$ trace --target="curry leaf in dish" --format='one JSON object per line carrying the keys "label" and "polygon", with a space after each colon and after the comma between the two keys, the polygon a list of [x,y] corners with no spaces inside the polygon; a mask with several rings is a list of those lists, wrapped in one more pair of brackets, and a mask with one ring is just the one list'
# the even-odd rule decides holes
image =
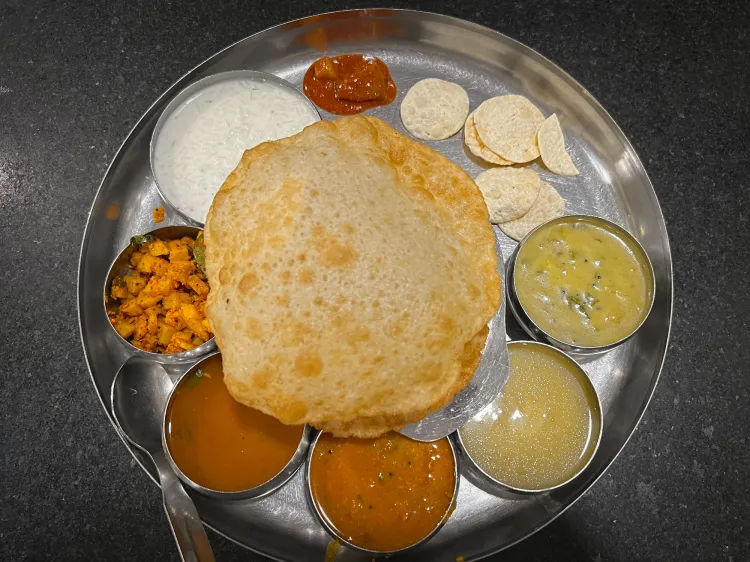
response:
{"label": "curry leaf in dish", "polygon": [[155,240],[155,236],[148,234],[144,235],[136,235],[131,238],[131,245],[138,245],[145,244],[151,242]]}
{"label": "curry leaf in dish", "polygon": [[205,274],[205,247],[204,242],[203,233],[200,233],[196,239],[195,244],[192,249],[194,259],[196,263],[201,269]]}

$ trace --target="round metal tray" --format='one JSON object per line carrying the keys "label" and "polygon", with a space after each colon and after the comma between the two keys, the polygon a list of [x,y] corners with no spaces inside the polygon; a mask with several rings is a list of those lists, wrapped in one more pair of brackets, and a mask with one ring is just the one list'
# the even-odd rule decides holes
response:
{"label": "round metal tray", "polygon": [[[133,234],[153,230],[151,209],[162,204],[149,166],[149,140],[155,123],[167,103],[187,85],[209,74],[236,69],[254,69],[272,73],[300,86],[305,69],[325,51],[336,54],[358,51],[379,57],[389,65],[400,92],[394,103],[369,111],[403,132],[399,114],[400,101],[410,86],[421,78],[437,77],[459,83],[468,91],[472,110],[484,99],[506,93],[519,93],[529,98],[547,115],[557,112],[565,131],[567,143],[581,174],[574,178],[552,175],[540,169],[540,174],[564,196],[567,213],[599,215],[627,228],[645,248],[654,266],[657,293],[651,315],[635,337],[623,345],[600,356],[581,359],[601,398],[605,422],[600,449],[586,471],[570,484],[544,496],[516,503],[489,495],[462,478],[456,511],[442,530],[420,550],[408,553],[411,560],[453,561],[460,555],[471,561],[508,547],[546,525],[573,503],[602,475],[628,440],[646,408],[658,379],[669,337],[672,306],[672,268],[668,237],[659,204],[643,165],[621,130],[590,94],[562,70],[526,46],[489,29],[450,17],[413,11],[369,10],[334,13],[311,17],[270,28],[230,46],[187,73],[149,108],[122,144],[105,175],[92,206],[81,249],[78,285],[79,318],[83,345],[92,380],[111,422],[109,391],[113,376],[129,354],[107,327],[101,296],[108,266]],[[206,524],[244,546],[279,560],[322,560],[329,538],[307,507],[301,471],[281,490],[259,501],[226,503],[195,496],[199,511]],[[461,133],[448,140],[428,143],[475,176],[484,168],[464,147]],[[516,243],[497,231],[496,236],[505,256],[509,256]],[[152,470],[138,453],[130,449],[144,470]],[[168,213],[168,222],[179,223],[176,213]]]}

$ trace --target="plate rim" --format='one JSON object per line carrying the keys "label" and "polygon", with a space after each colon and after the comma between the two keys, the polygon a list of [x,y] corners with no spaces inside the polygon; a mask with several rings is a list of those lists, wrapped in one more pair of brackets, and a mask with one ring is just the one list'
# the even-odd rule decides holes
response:
{"label": "plate rim", "polygon": [[[184,88],[189,84],[188,80],[197,73],[208,63],[239,44],[260,34],[288,26],[300,27],[306,24],[346,15],[350,17],[387,16],[396,13],[432,17],[484,35],[495,40],[499,38],[555,70],[561,78],[613,127],[614,132],[643,175],[654,196],[655,211],[661,219],[662,241],[665,251],[668,306],[667,332],[659,361],[636,420],[623,442],[611,459],[591,480],[580,493],[556,513],[523,537],[493,549],[483,551],[470,559],[479,560],[508,549],[535,534],[557,519],[585,495],[612,466],[632,438],[652,400],[664,367],[672,333],[674,308],[674,270],[669,235],[661,205],[647,170],[632,144],[617,122],[595,97],[563,68],[533,48],[493,28],[454,16],[430,11],[396,8],[362,8],[322,12],[286,21],[261,29],[234,42],[217,51],[184,73],[154,100],[127,133],[106,169],[94,195],[86,220],[79,253],[76,281],[76,300],[79,334],[89,377],[101,406],[115,432],[136,462],[158,488],[159,483],[118,430],[95,380],[90,355],[85,336],[82,303],[82,277],[84,257],[89,244],[92,214],[111,171],[123,156],[123,149],[144,120],[150,118],[161,101],[174,94],[178,87]],[[269,559],[284,562],[284,559],[269,555],[243,543],[221,531],[201,518],[204,525],[228,540],[244,548]]]}

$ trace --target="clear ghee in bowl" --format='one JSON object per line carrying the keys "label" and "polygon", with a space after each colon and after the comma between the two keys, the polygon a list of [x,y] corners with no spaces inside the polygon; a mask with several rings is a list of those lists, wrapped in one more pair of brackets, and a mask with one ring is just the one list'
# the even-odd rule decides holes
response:
{"label": "clear ghee in bowl", "polygon": [[588,463],[596,449],[601,431],[601,411],[595,391],[586,375],[574,361],[561,352],[544,344],[529,342],[515,342],[508,345],[511,369],[509,380],[498,397],[459,430],[462,445],[472,460],[486,475],[508,488],[524,491],[542,491],[559,486],[576,476]]}

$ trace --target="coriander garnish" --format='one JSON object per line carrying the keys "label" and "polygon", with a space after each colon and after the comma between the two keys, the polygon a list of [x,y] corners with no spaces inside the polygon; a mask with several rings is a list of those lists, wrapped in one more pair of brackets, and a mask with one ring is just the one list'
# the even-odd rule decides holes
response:
{"label": "coriander garnish", "polygon": [[187,388],[194,388],[200,383],[201,379],[204,375],[203,369],[197,369],[188,379],[185,384],[186,384]]}

